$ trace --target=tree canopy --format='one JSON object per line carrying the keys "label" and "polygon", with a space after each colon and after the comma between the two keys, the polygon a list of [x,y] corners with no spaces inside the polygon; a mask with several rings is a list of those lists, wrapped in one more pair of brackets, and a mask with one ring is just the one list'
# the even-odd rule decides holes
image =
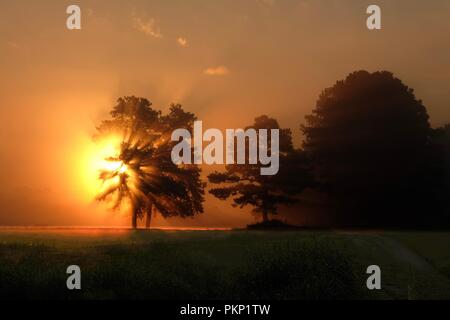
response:
{"label": "tree canopy", "polygon": [[406,86],[390,72],[375,72],[359,71],[349,74],[345,80],[339,81],[332,87],[326,89],[322,92],[312,113],[306,117],[306,123],[301,128],[305,138],[303,147],[313,161],[315,174],[321,185],[322,190],[330,196],[330,207],[334,208],[338,223],[342,225],[379,226],[394,226],[419,225],[432,219],[426,212],[436,201],[435,190],[441,187],[436,183],[435,175],[439,172],[433,169],[433,148],[430,142],[432,134],[426,109],[422,102],[415,97],[413,89]]}
{"label": "tree canopy", "polygon": [[[306,188],[312,185],[312,177],[308,162],[305,153],[300,150],[294,149],[292,141],[292,134],[290,129],[280,129],[278,122],[274,119],[267,116],[261,116],[256,118],[253,124],[245,129],[279,129],[279,162],[280,171],[275,175],[261,175],[260,170],[261,164],[249,164],[249,160],[244,164],[235,164],[227,165],[224,172],[214,172],[208,176],[209,182],[221,186],[212,188],[209,192],[216,197],[222,200],[231,198],[234,206],[241,208],[248,205],[253,207],[254,212],[262,215],[264,221],[269,220],[269,214],[277,214],[280,205],[288,205],[293,204],[299,201],[298,195]],[[271,147],[269,143],[268,147],[269,151]],[[249,154],[247,149],[246,158]],[[248,149],[248,142],[245,147]]]}
{"label": "tree canopy", "polygon": [[100,173],[100,179],[106,182],[116,179],[118,183],[111,183],[107,189],[98,196],[99,201],[114,201],[114,208],[118,208],[125,201],[129,201],[132,208],[132,226],[136,228],[138,219],[147,216],[147,226],[149,226],[152,212],[159,212],[163,217],[175,216],[188,217],[203,212],[204,191],[205,185],[200,178],[200,167],[192,165],[176,165],[171,160],[171,150],[176,142],[172,142],[170,137],[173,130],[181,127],[192,131],[193,123],[196,119],[195,115],[184,111],[180,105],[171,105],[168,115],[163,115],[160,111],[154,110],[151,103],[146,99],[132,96],[119,98],[111,113],[111,119],[104,120],[97,129],[97,137],[114,134],[120,134],[122,141],[119,154],[115,157],[106,160],[116,162],[121,162],[128,170],[106,170]]}

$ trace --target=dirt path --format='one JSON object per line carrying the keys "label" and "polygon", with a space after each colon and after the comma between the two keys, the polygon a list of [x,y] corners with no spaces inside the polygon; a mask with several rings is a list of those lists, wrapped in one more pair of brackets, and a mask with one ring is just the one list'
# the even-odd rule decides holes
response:
{"label": "dirt path", "polygon": [[362,261],[372,263],[380,266],[382,270],[383,280],[383,291],[388,299],[450,299],[450,279],[439,271],[436,267],[425,258],[401,242],[382,232],[366,232],[353,235],[352,242],[358,248],[356,254],[359,254]]}
{"label": "dirt path", "polygon": [[396,258],[399,262],[407,264],[419,271],[428,272],[438,272],[428,261],[399,242],[397,240],[387,237],[383,237],[384,242],[387,246],[386,248],[394,258]]}

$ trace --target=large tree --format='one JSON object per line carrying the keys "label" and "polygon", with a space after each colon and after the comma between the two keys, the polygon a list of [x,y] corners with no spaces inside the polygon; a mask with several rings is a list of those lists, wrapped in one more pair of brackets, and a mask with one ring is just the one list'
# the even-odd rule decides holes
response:
{"label": "large tree", "polygon": [[335,209],[335,214],[339,224],[352,226],[420,226],[432,220],[429,210],[435,203],[435,189],[439,187],[436,183],[435,174],[431,165],[432,149],[430,142],[432,131],[430,127],[428,114],[422,102],[415,97],[413,89],[406,86],[390,72],[373,72],[359,71],[349,74],[345,80],[339,81],[332,87],[326,89],[322,92],[312,113],[306,117],[306,124],[301,127],[305,138],[304,148],[314,163],[314,168],[323,190],[329,195],[331,207]]}
{"label": "large tree", "polygon": [[[209,192],[216,197],[222,200],[232,199],[233,205],[237,207],[252,206],[254,212],[261,215],[264,222],[268,222],[270,214],[274,215],[278,213],[279,206],[293,204],[299,202],[299,194],[306,188],[312,185],[312,177],[308,168],[309,164],[304,153],[300,150],[294,149],[292,141],[292,135],[290,129],[280,129],[278,122],[274,119],[267,116],[262,116],[255,119],[254,124],[246,128],[258,130],[263,129],[279,129],[279,170],[277,174],[273,175],[261,175],[261,164],[249,164],[249,143],[246,144],[246,164],[231,164],[226,166],[224,172],[214,172],[208,176],[209,182],[221,186],[212,188]],[[268,146],[268,151],[272,152],[270,142]]]}
{"label": "large tree", "polygon": [[441,127],[433,130],[432,139],[432,144],[433,158],[432,166],[434,174],[433,178],[439,183],[437,188],[433,189],[434,194],[438,197],[440,206],[439,205],[435,206],[439,209],[442,208],[440,215],[440,221],[443,221],[446,227],[450,226],[450,123]]}
{"label": "large tree", "polygon": [[105,170],[100,173],[100,178],[109,185],[97,198],[101,201],[112,201],[115,208],[119,208],[123,202],[128,202],[131,206],[132,227],[136,229],[138,220],[146,217],[146,227],[150,227],[151,215],[157,212],[165,217],[176,216],[187,217],[203,212],[204,191],[205,185],[200,178],[200,167],[193,165],[175,165],[171,159],[171,151],[176,142],[171,141],[171,135],[174,129],[182,128],[192,131],[192,127],[196,117],[191,113],[184,111],[180,105],[172,105],[168,114],[164,115],[159,111],[152,109],[151,104],[147,99],[132,96],[120,98],[111,112],[111,118],[102,122],[98,128],[97,138],[115,134],[119,134],[122,140],[119,153],[115,156],[106,160],[121,164],[113,170]]}

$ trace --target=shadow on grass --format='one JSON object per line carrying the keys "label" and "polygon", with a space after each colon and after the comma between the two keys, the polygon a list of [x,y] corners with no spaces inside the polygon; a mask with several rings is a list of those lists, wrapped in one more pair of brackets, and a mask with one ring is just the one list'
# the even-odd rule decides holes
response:
{"label": "shadow on grass", "polygon": [[[357,285],[358,281],[352,271],[351,261],[337,250],[329,243],[323,243],[316,240],[304,241],[284,241],[273,242],[253,242],[239,246],[235,255],[225,256],[221,255],[220,244],[207,242],[175,243],[160,241],[144,244],[117,244],[84,248],[76,250],[63,250],[43,245],[24,245],[4,244],[0,245],[0,298],[57,299],[344,299],[360,297],[360,292]],[[70,291],[66,289],[66,267],[72,264],[78,264],[82,270],[82,291]]]}
{"label": "shadow on grass", "polygon": [[236,293],[239,298],[252,299],[346,299],[357,298],[360,294],[357,280],[352,271],[350,259],[334,249],[330,243],[320,243],[316,241],[307,242],[279,243],[261,247],[250,253],[246,262],[246,267],[238,273],[236,284],[237,288]]}

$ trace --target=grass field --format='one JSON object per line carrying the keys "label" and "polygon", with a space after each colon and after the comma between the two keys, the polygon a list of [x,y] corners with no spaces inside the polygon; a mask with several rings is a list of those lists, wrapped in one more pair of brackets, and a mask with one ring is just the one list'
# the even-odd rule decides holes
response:
{"label": "grass field", "polygon": [[[63,299],[450,299],[450,233],[429,232],[333,231],[287,231],[283,232],[253,231],[137,231],[113,229],[0,229],[0,298]],[[380,265],[382,272],[382,291],[369,291],[366,287],[366,267],[373,264]],[[66,267],[74,264],[80,266],[82,271],[82,291],[69,291],[66,287]]]}

